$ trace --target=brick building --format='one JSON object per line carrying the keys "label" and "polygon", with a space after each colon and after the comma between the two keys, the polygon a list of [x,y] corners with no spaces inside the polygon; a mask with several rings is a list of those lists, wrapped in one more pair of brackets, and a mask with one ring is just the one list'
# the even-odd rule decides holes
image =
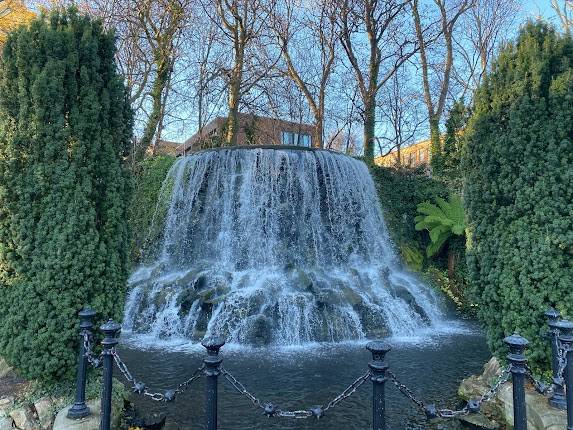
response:
{"label": "brick building", "polygon": [[[268,117],[263,117],[250,114],[238,113],[238,122],[237,145],[289,145],[311,147],[314,129],[312,125],[281,120]],[[226,117],[218,117],[204,126],[201,134],[196,133],[177,148],[178,154],[184,154],[202,149],[221,146],[225,137]]]}
{"label": "brick building", "polygon": [[[431,141],[428,139],[400,149],[400,165],[407,167],[412,167],[427,166],[429,169],[431,154]],[[380,166],[393,167],[398,165],[398,152],[396,149],[384,156],[375,157],[374,163]]]}

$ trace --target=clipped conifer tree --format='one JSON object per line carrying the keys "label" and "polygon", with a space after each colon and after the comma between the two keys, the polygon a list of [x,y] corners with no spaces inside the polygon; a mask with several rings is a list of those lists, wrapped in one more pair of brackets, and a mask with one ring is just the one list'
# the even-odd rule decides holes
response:
{"label": "clipped conifer tree", "polygon": [[486,328],[490,347],[500,357],[507,352],[502,342],[503,337],[516,331],[531,341],[529,356],[534,365],[547,367],[548,357],[547,340],[541,336],[545,329],[543,313],[549,305],[555,305],[568,317],[573,318],[573,45],[571,37],[560,35],[545,23],[528,23],[522,29],[515,43],[509,44],[502,49],[493,67],[476,94],[474,114],[470,124],[464,159],[465,183],[465,202],[469,219],[471,248],[468,253],[468,263],[481,318]]}
{"label": "clipped conifer tree", "polygon": [[129,241],[126,214],[130,188],[129,175],[123,164],[132,134],[132,113],[127,100],[125,87],[116,70],[114,35],[103,30],[102,24],[71,9],[38,18],[9,36],[0,59],[0,353],[26,377],[53,380],[72,375],[76,361],[78,320],[77,313],[84,305],[91,305],[102,318],[121,318],[127,274],[127,261]]}

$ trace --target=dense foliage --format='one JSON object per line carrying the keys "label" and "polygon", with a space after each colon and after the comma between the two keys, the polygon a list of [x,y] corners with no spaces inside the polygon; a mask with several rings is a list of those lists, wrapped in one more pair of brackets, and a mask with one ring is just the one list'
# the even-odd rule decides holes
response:
{"label": "dense foliage", "polygon": [[433,150],[433,155],[431,161],[432,172],[433,176],[446,183],[451,190],[457,193],[461,191],[463,179],[462,180],[461,160],[465,139],[464,131],[467,125],[469,119],[470,111],[465,105],[463,100],[455,102],[450,110],[445,124],[446,128],[442,144],[439,148]]}
{"label": "dense foliage", "polygon": [[433,201],[438,197],[444,198],[448,196],[448,190],[444,184],[427,176],[423,170],[401,169],[373,166],[370,171],[376,184],[384,213],[384,217],[392,239],[402,251],[403,257],[414,260],[419,258],[411,254],[416,250],[425,250],[430,243],[429,235],[425,232],[415,230],[415,218],[417,214],[417,208],[420,203],[427,201]]}
{"label": "dense foliage", "polygon": [[27,377],[54,380],[71,375],[76,361],[77,333],[77,313],[85,304],[94,307],[101,317],[121,318],[127,273],[128,252],[127,204],[130,190],[128,174],[122,163],[131,139],[132,117],[123,82],[116,72],[114,36],[104,31],[100,23],[80,15],[73,9],[37,19],[9,36],[0,63],[0,290],[0,352]]}
{"label": "dense foliage", "polygon": [[159,198],[163,187],[162,197],[166,198],[170,196],[166,189],[165,179],[169,170],[175,161],[175,156],[157,155],[145,159],[139,163],[135,172],[134,183],[134,190],[129,212],[129,221],[133,236],[131,251],[132,263],[138,263],[144,256],[149,258],[150,243],[156,242],[165,212],[168,203]]}
{"label": "dense foliage", "polygon": [[471,231],[468,263],[475,288],[475,296],[479,303],[479,314],[487,330],[490,346],[500,356],[505,352],[501,339],[516,330],[532,342],[529,358],[538,366],[547,359],[546,340],[540,336],[544,326],[543,312],[550,305],[556,305],[566,316],[573,317],[573,44],[570,36],[561,36],[544,23],[530,23],[523,28],[516,42],[505,47],[500,53],[491,73],[484,81],[476,95],[475,112],[471,121],[464,164],[466,175],[465,198]]}

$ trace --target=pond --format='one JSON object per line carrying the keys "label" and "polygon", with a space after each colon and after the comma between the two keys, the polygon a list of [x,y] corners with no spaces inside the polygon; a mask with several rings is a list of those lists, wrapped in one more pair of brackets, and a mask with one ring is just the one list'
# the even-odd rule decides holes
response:
{"label": "pond", "polygon": [[[338,344],[318,344],[297,348],[246,348],[227,344],[222,348],[223,366],[247,387],[261,402],[270,401],[286,410],[302,409],[319,404],[326,404],[366,371],[371,355],[364,347],[366,342]],[[387,362],[396,375],[427,403],[436,403],[438,407],[452,408],[460,405],[456,393],[462,378],[480,372],[489,355],[484,336],[474,323],[464,323],[464,327],[453,334],[423,336],[416,340],[390,339],[392,350],[387,356]],[[249,400],[238,393],[221,377],[219,381],[219,429],[226,430],[266,429],[303,429],[326,430],[371,428],[371,385],[369,381],[353,395],[339,404],[320,420],[311,419],[267,418]],[[155,340],[153,347],[141,347],[150,343],[143,338],[126,334],[122,339],[123,346],[118,350],[135,377],[146,382],[152,391],[171,389],[190,376],[200,365],[205,354],[201,347],[169,341],[162,345]],[[172,403],[154,402],[144,397],[132,396],[136,411],[142,416],[167,414],[166,429],[204,429],[204,380],[200,379]],[[388,429],[426,429],[433,428],[450,429],[459,428],[458,424],[430,424],[411,401],[402,396],[392,384],[388,381],[386,395]]]}

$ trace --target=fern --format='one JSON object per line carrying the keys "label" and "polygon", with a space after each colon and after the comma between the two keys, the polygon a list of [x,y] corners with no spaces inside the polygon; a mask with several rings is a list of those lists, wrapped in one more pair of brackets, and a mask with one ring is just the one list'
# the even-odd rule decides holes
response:
{"label": "fern", "polygon": [[431,242],[426,251],[428,257],[435,255],[441,250],[443,246],[452,235],[456,235],[460,236],[464,234],[466,226],[465,221],[465,215],[461,198],[456,195],[451,195],[447,201],[437,196],[436,200],[437,205],[427,202],[420,203],[417,207],[417,211],[421,214],[415,217],[415,230],[420,231],[426,229],[429,233]]}

